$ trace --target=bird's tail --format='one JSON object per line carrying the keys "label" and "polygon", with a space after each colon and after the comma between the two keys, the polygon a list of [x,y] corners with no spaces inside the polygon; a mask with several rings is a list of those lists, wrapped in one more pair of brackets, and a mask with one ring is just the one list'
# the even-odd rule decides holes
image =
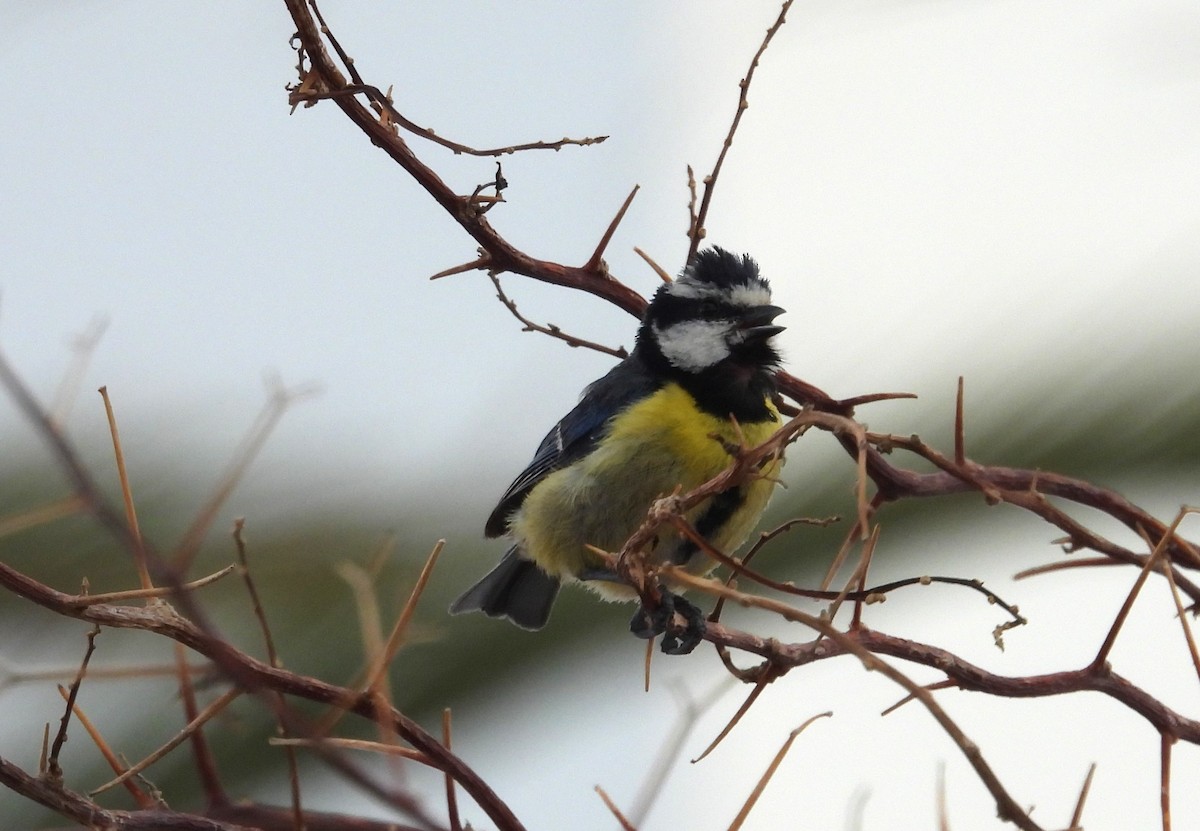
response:
{"label": "bird's tail", "polygon": [[506,617],[522,628],[533,630],[541,629],[546,623],[560,586],[560,580],[544,572],[532,561],[520,556],[518,548],[514,546],[505,555],[497,566],[450,605],[450,613],[457,614],[472,611],[481,611],[491,617]]}

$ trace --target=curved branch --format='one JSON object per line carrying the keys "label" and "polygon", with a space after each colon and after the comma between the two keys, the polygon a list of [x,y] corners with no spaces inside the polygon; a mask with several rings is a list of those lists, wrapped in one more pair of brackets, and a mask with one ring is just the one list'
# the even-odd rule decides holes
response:
{"label": "curved branch", "polygon": [[[291,810],[255,804],[218,805],[209,807],[207,817],[160,808],[129,811],[102,808],[86,797],[33,776],[7,760],[0,757],[0,784],[86,827],[111,831],[246,831],[251,828],[261,831],[292,831],[296,828],[295,817]],[[392,820],[376,820],[309,810],[304,813],[305,827],[310,831],[417,831],[414,827],[400,824]]]}
{"label": "curved branch", "polygon": [[55,786],[42,778],[32,776],[14,764],[0,757],[0,783],[20,794],[86,827],[119,831],[152,831],[157,828],[166,831],[245,831],[244,827],[194,815],[164,810],[125,811],[100,809],[90,799],[64,788]]}
{"label": "curved branch", "polygon": [[[352,86],[326,49],[319,26],[309,0],[285,0],[296,26],[302,52],[320,84],[306,76],[304,86],[328,93],[351,121],[405,170],[487,253],[475,263],[494,272],[509,271],[549,283],[589,292],[638,317],[647,303],[639,294],[611,277],[602,263],[592,257],[584,267],[573,267],[531,257],[500,236],[471,201],[454,193],[438,175],[414,154],[405,142],[352,94],[364,84],[355,72]],[[1103,510],[1133,529],[1145,529],[1154,545],[1165,531],[1165,525],[1117,494],[1068,477],[1000,467],[981,469],[974,466],[970,477],[944,469],[936,473],[915,473],[890,464],[876,447],[866,449],[866,467],[883,500],[944,495],[974,489],[978,480],[1009,491],[1034,490]],[[779,391],[804,405],[833,415],[850,416],[861,398],[847,402],[834,399],[821,389],[782,371],[778,376]],[[742,85],[738,112],[731,129],[731,136],[745,107],[746,89],[761,55],[786,16],[789,4],[785,2],[751,63]],[[1189,544],[1171,544],[1167,550],[1173,562],[1200,567],[1200,556]],[[1125,562],[1140,563],[1139,555],[1111,544],[1096,549]],[[1200,588],[1184,580],[1180,584],[1193,600],[1200,604]],[[842,444],[857,458],[861,451],[852,437],[841,435]],[[702,224],[705,206],[711,197],[711,185],[707,187],[697,221]],[[728,149],[728,136],[721,157]]]}
{"label": "curved branch", "polygon": [[394,708],[381,706],[369,693],[342,687],[267,664],[239,650],[231,644],[213,636],[199,626],[175,613],[169,606],[137,607],[100,604],[80,608],[74,601],[75,596],[57,591],[0,562],[0,586],[58,614],[107,627],[147,631],[167,637],[213,660],[239,685],[251,691],[266,689],[326,705],[337,706],[386,726],[426,756],[433,767],[453,777],[500,828],[521,829],[522,825],[490,787],[467,765],[418,724]]}
{"label": "curved branch", "polygon": [[[1005,676],[992,673],[942,648],[889,635],[863,627],[844,635],[867,650],[938,670],[961,689],[1012,698],[1040,698],[1087,691],[1103,693],[1142,716],[1158,730],[1192,744],[1200,744],[1200,721],[1186,717],[1164,704],[1144,689],[1104,666],[1030,676]],[[790,644],[713,623],[704,637],[713,644],[758,655],[778,666],[794,668],[855,652],[842,644],[825,640]]]}
{"label": "curved branch", "polygon": [[[578,289],[602,298],[636,316],[640,316],[647,303],[641,295],[613,278],[598,264],[591,267],[574,267],[535,258],[518,249],[501,236],[470,201],[458,195],[428,166],[421,161],[407,144],[349,91],[349,83],[326,49],[309,2],[305,0],[285,0],[297,29],[296,35],[310,64],[309,74],[315,73],[319,87],[372,142],[386,153],[436,201],[489,255],[491,269],[516,273],[547,283]],[[301,86],[313,87],[313,80],[306,76]]]}

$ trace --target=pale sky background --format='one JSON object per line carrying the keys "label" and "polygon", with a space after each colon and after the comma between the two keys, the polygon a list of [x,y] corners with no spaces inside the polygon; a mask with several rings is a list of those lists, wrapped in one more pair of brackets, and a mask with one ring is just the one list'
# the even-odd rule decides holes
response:
{"label": "pale sky background", "polygon": [[[175,459],[200,481],[215,476],[262,404],[264,373],[324,391],[288,414],[230,508],[265,522],[352,505],[391,525],[419,527],[429,505],[451,493],[463,515],[482,517],[547,429],[611,360],[521,332],[480,274],[429,282],[428,275],[476,256],[473,243],[329,104],[289,115],[283,86],[295,79],[283,3],[0,2],[6,113],[0,133],[0,346],[42,397],[51,398],[75,336],[100,314],[109,320],[70,425],[81,445],[102,459],[107,432],[92,388],[108,385],[131,457]],[[791,371],[840,397],[891,389],[919,393],[920,403],[890,403],[861,413],[873,428],[905,433],[934,411],[949,417],[956,376],[967,376],[968,410],[986,422],[989,401],[1034,395],[1058,376],[1107,386],[1161,371],[1137,358],[1169,337],[1183,372],[1155,406],[1195,400],[1196,275],[1200,246],[1200,6],[1180,0],[799,2],[762,63],[708,223],[711,242],[754,253],[788,313],[781,341]],[[710,168],[733,112],[738,82],[778,6],[763,2],[324,3],[321,10],[368,80],[394,89],[397,107],[414,121],[475,147],[608,133],[606,144],[504,158],[508,200],[488,217],[513,244],[546,259],[581,264],[633,184],[642,188],[607,254],[614,274],[647,294],[658,280],[631,250],[637,244],[674,272],[686,252],[686,164]],[[723,829],[790,729],[825,708],[838,712],[802,736],[746,827],[847,829],[863,797],[862,829],[934,828],[937,765],[945,760],[953,829],[1003,827],[961,756],[917,706],[877,718],[900,693],[845,661],[799,671],[777,683],[716,756],[678,771],[643,828]],[[675,713],[669,682],[678,677],[698,696],[720,676],[710,653],[659,665],[659,686],[640,693],[640,643],[615,656],[581,655],[571,672],[496,693],[503,717],[460,709],[455,745],[531,827],[614,828],[590,787],[600,783],[626,807]],[[1101,764],[1085,818],[1088,830],[1155,827],[1158,738],[1126,710],[1076,697],[1019,703],[943,694],[1016,796],[1050,827],[1064,826],[1090,760]],[[895,603],[874,613],[877,628],[945,643],[947,617],[969,608],[975,629],[957,647],[1007,674],[1080,666],[1095,647],[1133,575],[1098,578],[1071,615],[1014,636],[1002,657],[986,643],[991,611],[953,596],[931,621],[905,619]],[[633,320],[595,301],[509,277],[504,285],[528,316],[605,343],[632,346]],[[1114,660],[1128,674],[1194,712],[1196,678],[1163,679],[1163,657],[1143,654],[1135,627]],[[492,176],[495,164],[414,141],[415,150],[463,194]],[[1195,747],[1176,748],[1176,828],[1200,824]],[[1162,517],[1200,496],[1195,480],[1136,494]],[[30,434],[9,405],[0,408],[6,456],[26,459]],[[1030,520],[1003,541],[1041,563],[1047,533]],[[701,725],[685,753],[696,755],[745,694],[737,689]],[[959,550],[976,544],[967,532],[950,528],[922,540],[928,549]],[[1072,657],[1040,647],[1087,621]],[[1163,629],[1161,596],[1141,624],[1147,640]],[[1005,561],[974,575],[1003,580],[1016,569]]]}

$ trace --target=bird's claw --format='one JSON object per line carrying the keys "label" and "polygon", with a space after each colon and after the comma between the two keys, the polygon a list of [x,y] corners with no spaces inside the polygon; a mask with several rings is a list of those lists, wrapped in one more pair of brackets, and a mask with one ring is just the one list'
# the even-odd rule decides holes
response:
{"label": "bird's claw", "polygon": [[[691,653],[702,639],[706,628],[705,617],[698,607],[680,596],[663,590],[660,603],[655,609],[648,609],[643,603],[630,621],[630,631],[639,638],[650,639],[663,634],[661,649],[665,654],[678,655]],[[682,626],[675,623],[675,615],[678,611],[685,621]]]}

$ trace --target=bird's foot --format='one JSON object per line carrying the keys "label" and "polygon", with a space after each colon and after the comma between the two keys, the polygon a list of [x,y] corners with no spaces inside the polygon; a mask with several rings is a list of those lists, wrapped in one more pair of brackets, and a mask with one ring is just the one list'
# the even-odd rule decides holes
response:
{"label": "bird's foot", "polygon": [[[678,655],[691,653],[701,641],[706,629],[705,617],[699,608],[679,595],[663,590],[660,603],[655,609],[648,609],[643,603],[630,621],[630,631],[639,638],[650,639],[663,634],[661,649],[665,654]],[[685,622],[681,626],[675,622],[676,612],[683,618]]]}

